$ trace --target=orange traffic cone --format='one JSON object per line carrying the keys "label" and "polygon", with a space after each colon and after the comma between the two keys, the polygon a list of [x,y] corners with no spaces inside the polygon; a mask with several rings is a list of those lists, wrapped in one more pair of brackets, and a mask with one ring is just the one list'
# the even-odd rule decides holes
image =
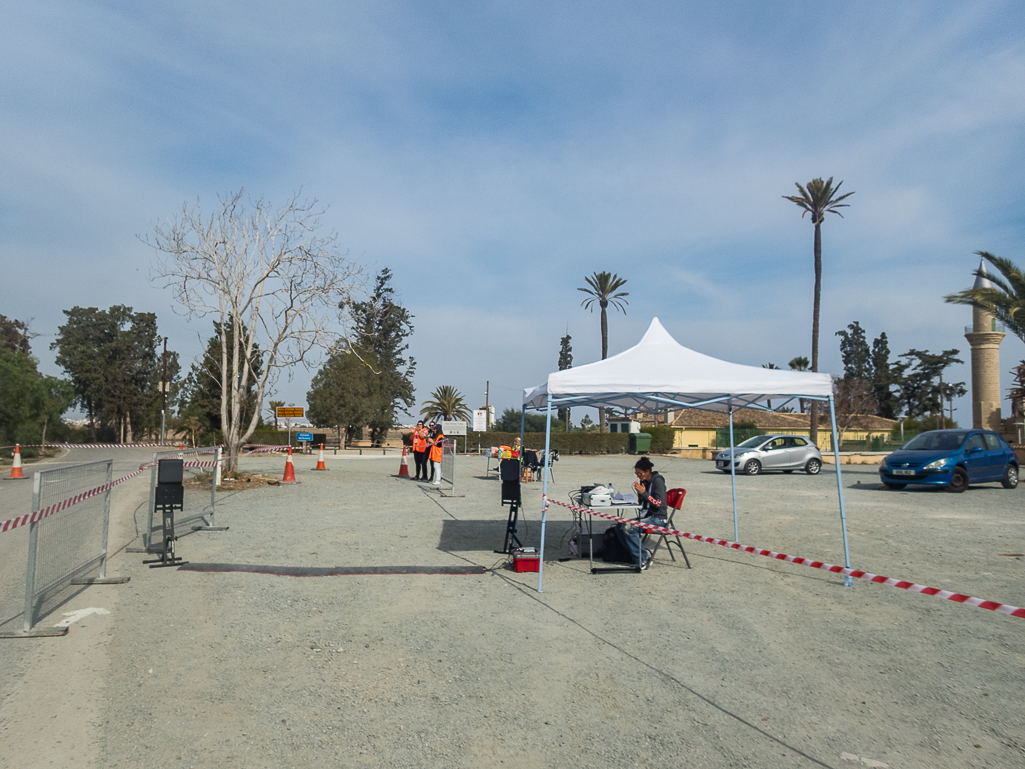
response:
{"label": "orange traffic cone", "polygon": [[320,444],[319,460],[314,470],[319,471],[326,471],[327,469],[325,464],[324,455],[324,448],[323,444]]}
{"label": "orange traffic cone", "polygon": [[409,471],[407,459],[407,450],[405,445],[403,445],[403,448],[398,476],[401,477],[409,477]]}
{"label": "orange traffic cone", "polygon": [[13,460],[13,464],[11,473],[8,479],[25,479],[22,469],[22,462],[20,452],[20,445],[16,445]]}
{"label": "orange traffic cone", "polygon": [[292,457],[292,449],[289,445],[288,452],[282,483],[296,483],[297,481],[295,475]]}

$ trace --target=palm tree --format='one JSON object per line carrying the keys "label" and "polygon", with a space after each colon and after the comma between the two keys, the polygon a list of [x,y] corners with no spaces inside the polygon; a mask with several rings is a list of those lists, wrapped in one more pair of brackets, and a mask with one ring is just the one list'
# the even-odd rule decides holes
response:
{"label": "palm tree", "polygon": [[945,297],[946,302],[973,306],[988,312],[1005,325],[1007,329],[1025,341],[1025,273],[1008,259],[996,256],[984,251],[980,251],[975,253],[988,261],[1001,273],[1002,279],[990,275],[981,264],[979,269],[974,272],[975,277],[988,280],[991,286],[973,288]]}
{"label": "palm tree", "polygon": [[[803,372],[808,370],[810,364],[807,358],[803,356],[797,356],[789,361],[788,365],[791,370],[799,371]],[[805,403],[803,398],[799,398],[799,405],[800,413],[804,414],[805,408]]]}
{"label": "palm tree", "polygon": [[[577,288],[589,296],[582,302],[582,306],[592,311],[596,301],[601,311],[602,360],[607,359],[608,341],[607,308],[610,304],[626,314],[625,306],[629,303],[622,297],[629,296],[628,292],[617,291],[628,281],[615,274],[607,272],[597,272],[585,277],[585,281],[589,286]],[[599,408],[599,432],[606,433],[605,409]]]}
{"label": "palm tree", "polygon": [[426,419],[435,420],[459,420],[470,421],[471,417],[470,411],[462,396],[454,387],[447,385],[442,385],[432,392],[432,399],[425,402],[419,414]]}
{"label": "palm tree", "polygon": [[[805,186],[796,183],[800,196],[783,196],[803,209],[802,219],[806,213],[811,213],[811,221],[814,226],[814,268],[815,276],[813,314],[811,371],[818,372],[818,351],[821,286],[821,225],[827,213],[833,213],[843,218],[838,209],[849,205],[840,202],[855,193],[851,192],[838,196],[842,181],[833,188],[831,176],[826,182],[819,178],[814,179]],[[818,421],[817,401],[811,404],[810,437],[813,443],[817,443]]]}
{"label": "palm tree", "polygon": [[274,429],[278,430],[278,425],[277,408],[285,406],[285,401],[281,400],[268,400],[268,409],[274,420]]}

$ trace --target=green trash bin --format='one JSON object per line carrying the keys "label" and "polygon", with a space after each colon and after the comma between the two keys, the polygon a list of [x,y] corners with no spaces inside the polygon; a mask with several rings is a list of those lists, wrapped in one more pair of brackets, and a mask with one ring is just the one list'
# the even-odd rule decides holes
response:
{"label": "green trash bin", "polygon": [[650,451],[651,439],[652,435],[642,432],[629,434],[629,450],[631,454],[642,453],[647,453]]}

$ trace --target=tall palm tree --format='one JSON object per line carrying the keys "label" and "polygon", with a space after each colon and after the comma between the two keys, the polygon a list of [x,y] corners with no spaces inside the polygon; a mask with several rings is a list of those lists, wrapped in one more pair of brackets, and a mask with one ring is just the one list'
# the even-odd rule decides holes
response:
{"label": "tall palm tree", "polygon": [[[807,371],[809,367],[809,360],[803,356],[797,356],[789,361],[788,365],[791,370],[800,371]],[[805,402],[803,398],[799,398],[799,408],[802,415],[805,411]]]}
{"label": "tall palm tree", "polygon": [[975,253],[988,261],[1000,272],[1002,279],[990,275],[982,265],[974,273],[975,277],[989,280],[991,287],[973,288],[945,297],[946,302],[973,306],[988,312],[1005,325],[1007,329],[1025,341],[1025,273],[1008,259],[996,256],[984,251],[980,251]]}
{"label": "tall palm tree", "polygon": [[278,430],[278,425],[277,408],[286,406],[285,401],[281,400],[268,400],[268,409],[274,420],[274,429]]}
{"label": "tall palm tree", "polygon": [[[626,314],[625,306],[629,303],[624,299],[629,293],[618,291],[627,281],[616,274],[607,272],[596,272],[589,276],[584,277],[588,287],[577,288],[589,296],[582,302],[582,306],[592,311],[596,302],[600,308],[602,347],[602,360],[607,359],[608,339],[607,308],[610,304]],[[599,432],[606,433],[605,409],[599,408]]]}
{"label": "tall palm tree", "polygon": [[[837,209],[849,206],[841,202],[854,193],[850,192],[838,196],[842,181],[833,188],[831,176],[826,182],[819,178],[814,179],[805,186],[796,183],[800,196],[783,196],[803,209],[802,215],[811,214],[811,221],[814,226],[814,270],[815,276],[813,314],[811,371],[818,372],[818,352],[821,285],[821,225],[827,212],[843,217]],[[811,404],[810,437],[813,443],[817,443],[818,421],[817,401]]]}
{"label": "tall palm tree", "polygon": [[471,417],[470,411],[462,395],[454,387],[447,385],[442,385],[432,392],[432,398],[426,402],[420,412],[421,417],[432,420],[461,420],[470,421]]}

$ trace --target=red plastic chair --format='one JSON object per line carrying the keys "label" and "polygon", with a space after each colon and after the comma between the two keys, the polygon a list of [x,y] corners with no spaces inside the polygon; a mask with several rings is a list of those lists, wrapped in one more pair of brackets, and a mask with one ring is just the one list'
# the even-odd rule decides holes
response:
{"label": "red plastic chair", "polygon": [[[684,488],[675,488],[667,491],[667,505],[670,513],[667,517],[667,528],[674,528],[673,521],[675,515],[682,505],[686,492]],[[649,533],[648,537],[654,535],[660,538],[651,552],[652,559],[664,542],[674,563],[675,557],[672,552],[671,545],[675,543],[679,548],[685,560],[688,569],[692,568],[679,536],[674,536],[675,542],[667,538],[671,535],[656,533]]]}

